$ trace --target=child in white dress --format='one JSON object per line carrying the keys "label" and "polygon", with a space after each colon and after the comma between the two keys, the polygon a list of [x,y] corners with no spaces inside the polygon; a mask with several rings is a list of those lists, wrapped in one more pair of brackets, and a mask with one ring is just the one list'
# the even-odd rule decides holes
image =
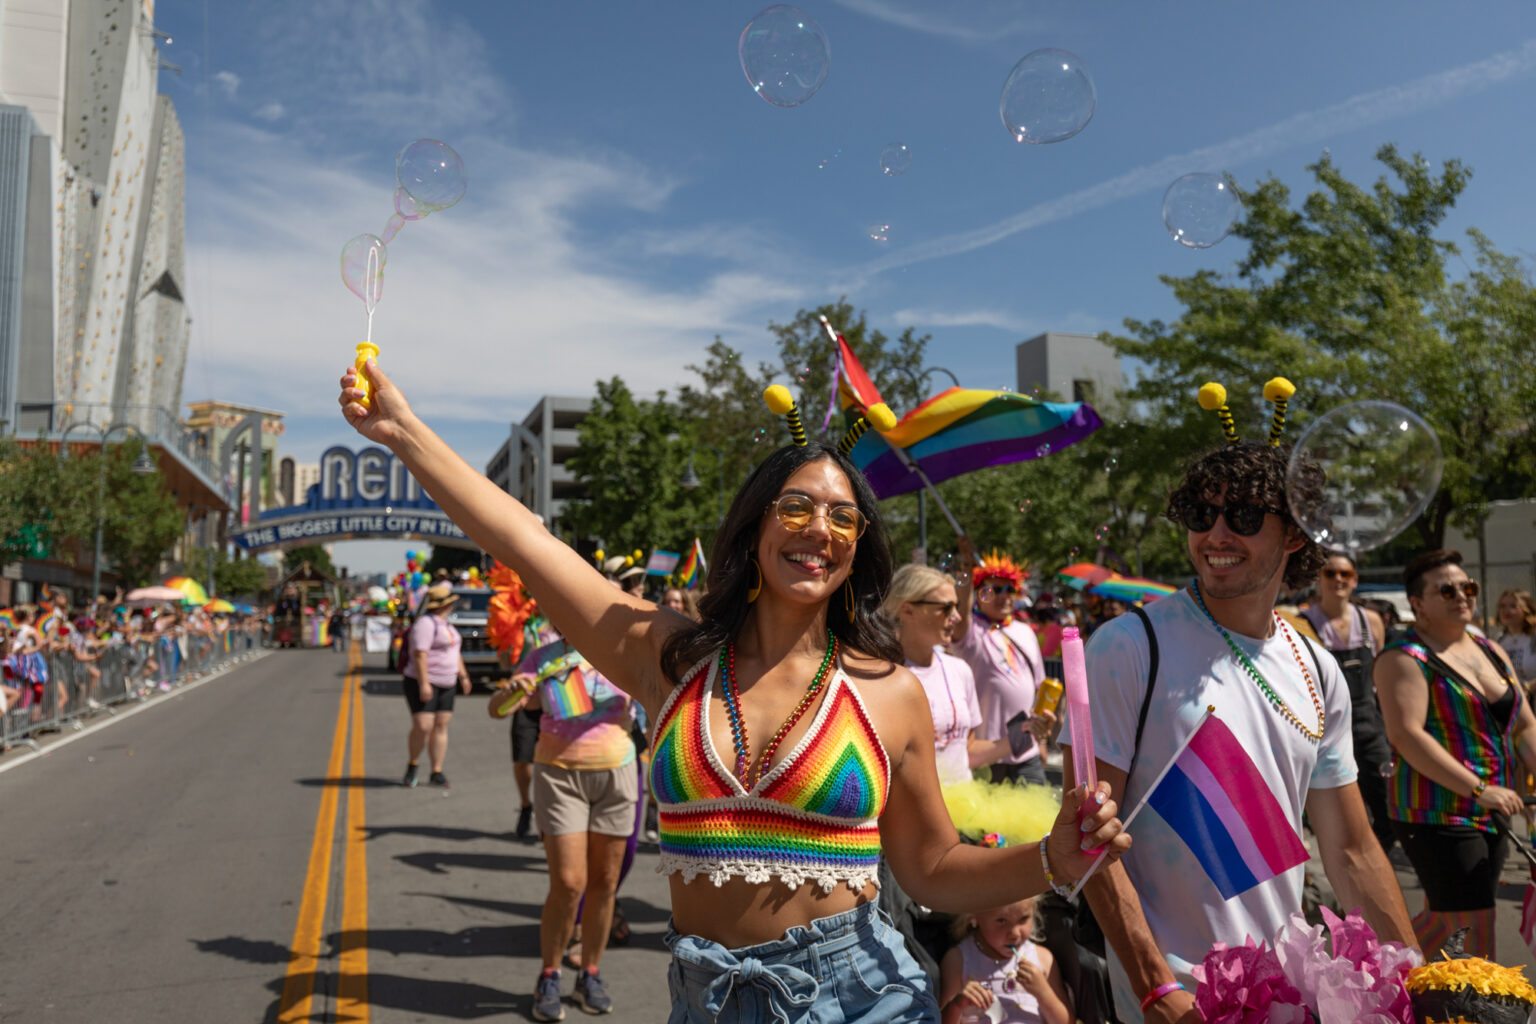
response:
{"label": "child in white dress", "polygon": [[986,1021],[992,1024],[1072,1024],[1062,980],[1051,953],[1031,940],[1034,925],[1033,900],[1024,900],[956,919],[962,930],[958,943],[942,959],[939,997],[943,1024]]}

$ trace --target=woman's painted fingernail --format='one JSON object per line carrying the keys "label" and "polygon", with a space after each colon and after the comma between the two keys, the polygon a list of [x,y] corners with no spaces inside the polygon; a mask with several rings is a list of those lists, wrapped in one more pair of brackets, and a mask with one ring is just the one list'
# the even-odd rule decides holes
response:
{"label": "woman's painted fingernail", "polygon": [[1097,792],[1095,795],[1095,802],[1100,805],[1102,805],[1106,802],[1107,798],[1106,794],[1102,792]]}

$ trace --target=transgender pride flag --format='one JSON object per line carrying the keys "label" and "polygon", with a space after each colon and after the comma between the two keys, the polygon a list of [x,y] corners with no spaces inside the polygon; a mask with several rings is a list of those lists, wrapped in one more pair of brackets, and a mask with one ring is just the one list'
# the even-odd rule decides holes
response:
{"label": "transgender pride flag", "polygon": [[1309,853],[1267,783],[1232,732],[1209,710],[1183,748],[1174,756],[1145,799],[1186,844],[1226,900],[1307,861]]}

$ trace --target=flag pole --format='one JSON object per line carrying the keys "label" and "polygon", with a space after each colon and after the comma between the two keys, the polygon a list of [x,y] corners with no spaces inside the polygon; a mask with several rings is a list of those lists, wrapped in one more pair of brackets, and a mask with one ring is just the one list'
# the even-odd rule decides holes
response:
{"label": "flag pole", "polygon": [[[958,521],[926,474],[906,450],[890,441],[881,433],[882,439],[908,470],[916,474],[933,498],[944,516],[959,537],[968,536]],[[819,321],[827,334],[833,342],[835,355],[840,355],[840,338],[824,314],[819,316]],[[832,408],[836,406],[838,382],[834,374],[832,405],[827,413],[830,420]],[[841,359],[835,357],[834,366],[840,367]]]}
{"label": "flag pole", "polygon": [[[1122,822],[1122,831],[1128,831],[1131,824],[1140,812],[1147,804],[1151,795],[1161,783],[1178,759],[1185,751],[1206,721],[1214,715],[1214,705],[1208,705],[1206,711],[1188,736],[1184,739],[1146,791],[1136,806]],[[1070,895],[1075,898],[1103,862],[1105,854],[1101,852],[1085,873],[1074,885]]]}

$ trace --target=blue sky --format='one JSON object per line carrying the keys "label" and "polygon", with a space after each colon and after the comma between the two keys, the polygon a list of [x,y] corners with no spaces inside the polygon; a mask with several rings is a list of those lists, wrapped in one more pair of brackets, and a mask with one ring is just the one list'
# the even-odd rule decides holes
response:
{"label": "blue sky", "polygon": [[[180,75],[161,73],[187,133],[189,302],[194,320],[183,398],[221,398],[285,411],[284,452],[309,461],[331,444],[357,441],[335,409],[335,382],[365,328],[361,303],[342,286],[336,260],[344,240],[381,227],[391,210],[394,152],[417,136],[444,139],[464,156],[470,189],[460,205],[407,226],[393,243],[374,330],[384,363],[422,414],[479,467],[542,393],[589,394],[595,378],[618,374],[642,392],[675,386],[715,334],[755,359],[772,354],[767,324],[843,294],[891,334],[909,325],[933,334],[929,357],[975,387],[1012,385],[1014,344],[1046,329],[1093,332],[1179,312],[1157,276],[1231,267],[1242,251],[1233,239],[1201,252],[1173,243],[1158,212],[1165,185],[1189,170],[1228,172],[1243,186],[1273,174],[1304,191],[1307,166],[1326,148],[1352,179],[1374,180],[1378,145],[1469,163],[1475,175],[1446,232],[1480,226],[1505,252],[1536,253],[1536,206],[1530,199],[1536,83],[1536,5],[1512,2],[1454,6],[1423,2],[1083,4],[956,0],[817,0],[799,5],[830,37],[831,71],[822,90],[800,108],[775,108],[754,95],[737,62],[737,36],[761,7],[733,2],[640,4],[322,0],[192,4],[167,0],[155,12]],[[1047,147],[1014,143],[998,118],[999,89],[1015,62],[1042,46],[1075,51],[1095,78],[1098,110],[1080,136]],[[351,544],[338,555],[355,570],[399,568],[398,545]],[[893,140],[911,148],[911,168],[899,178],[881,174],[878,153]],[[866,236],[871,223],[891,225],[884,244]]]}

